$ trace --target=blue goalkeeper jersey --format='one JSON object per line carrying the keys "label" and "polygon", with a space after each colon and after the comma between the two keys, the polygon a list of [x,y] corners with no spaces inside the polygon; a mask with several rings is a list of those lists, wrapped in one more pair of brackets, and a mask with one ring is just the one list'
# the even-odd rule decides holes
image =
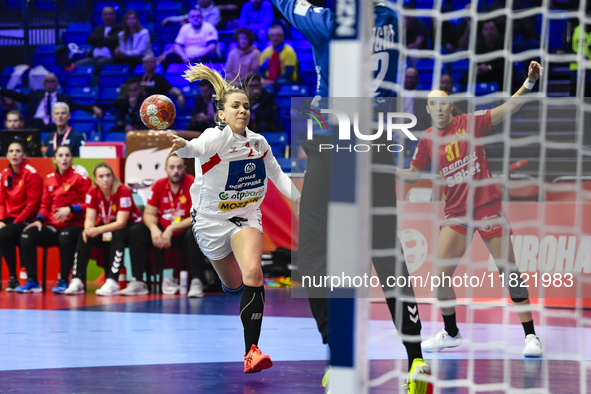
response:
{"label": "blue goalkeeper jersey", "polygon": [[[317,75],[317,96],[328,97],[329,69],[329,45],[334,23],[334,14],[330,9],[314,6],[304,0],[272,0],[274,5],[279,9],[286,19],[302,33],[312,46]],[[371,60],[373,66],[375,79],[372,85],[375,97],[390,97],[394,95],[393,89],[381,86],[382,81],[394,83],[396,77],[398,62],[398,51],[393,48],[391,44],[398,43],[399,39],[398,28],[398,17],[395,10],[386,6],[376,6],[374,13],[375,25],[373,47],[374,51]]]}

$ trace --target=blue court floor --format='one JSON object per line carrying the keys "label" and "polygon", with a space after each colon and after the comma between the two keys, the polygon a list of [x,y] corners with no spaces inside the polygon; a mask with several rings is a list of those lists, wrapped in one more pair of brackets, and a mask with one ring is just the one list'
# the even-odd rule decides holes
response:
{"label": "blue court floor", "polygon": [[[49,294],[1,294],[0,325],[0,393],[323,393],[320,383],[327,362],[328,350],[321,340],[305,299],[292,299],[288,289],[268,289],[261,341],[258,346],[274,360],[273,368],[258,374],[243,374],[243,332],[237,313],[240,298],[215,294],[199,299],[151,296],[130,298],[112,297],[112,303],[78,302],[95,295],[68,297]],[[491,386],[487,393],[518,392],[522,389],[538,389],[531,392],[572,393],[588,392],[591,372],[583,366],[591,361],[591,329],[553,321],[551,325],[537,327],[537,334],[542,340],[544,355],[543,360],[523,360],[523,330],[516,323],[507,327],[489,322],[458,325],[466,341],[459,348],[426,357],[441,385],[436,388],[437,393],[470,393],[469,382]],[[393,371],[406,371],[406,354],[383,305],[372,305],[369,349],[371,379]],[[402,393],[403,374],[398,378],[391,379],[370,389],[371,393]],[[430,313],[422,313],[424,337],[441,330],[442,323],[427,321]],[[456,387],[446,388],[452,381]]]}

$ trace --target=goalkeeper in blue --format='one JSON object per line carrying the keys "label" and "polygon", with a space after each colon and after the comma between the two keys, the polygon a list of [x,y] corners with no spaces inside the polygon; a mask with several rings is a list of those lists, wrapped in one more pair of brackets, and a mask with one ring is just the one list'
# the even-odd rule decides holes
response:
{"label": "goalkeeper in blue", "polygon": [[[331,151],[319,152],[319,145],[331,142],[330,129],[318,134],[315,129],[313,139],[304,141],[303,147],[308,158],[301,200],[298,261],[297,265],[301,275],[319,279],[327,275],[327,223],[330,194]],[[394,287],[388,287],[386,277],[409,276],[405,261],[398,260],[393,256],[373,258],[373,264],[383,286],[388,307],[395,325],[403,336],[403,343],[407,351],[409,373],[407,381],[408,393],[432,393],[432,385],[427,381],[431,371],[423,359],[420,343],[421,323],[412,285],[396,289],[402,297],[393,297]],[[312,45],[318,81],[315,102],[322,104],[329,93],[329,45],[335,17],[331,10],[313,5],[304,0],[272,0],[274,4],[291,24],[298,29]],[[388,102],[388,98],[394,96],[394,91],[383,87],[390,81],[395,81],[399,53],[390,45],[398,41],[398,16],[395,10],[385,6],[384,2],[374,0],[375,39],[373,47],[374,53],[370,60],[374,66],[375,76],[372,85],[377,102]],[[397,247],[397,217],[393,215],[377,215],[372,218],[372,249],[393,249]],[[396,206],[395,178],[393,173],[372,174],[373,199],[372,204],[374,208],[392,208]],[[306,288],[311,309],[324,343],[329,343],[328,316],[328,291],[324,288],[311,288]],[[395,168],[393,154],[383,149],[372,154],[372,163]],[[385,139],[374,143],[386,143]],[[326,374],[323,384],[329,379]]]}

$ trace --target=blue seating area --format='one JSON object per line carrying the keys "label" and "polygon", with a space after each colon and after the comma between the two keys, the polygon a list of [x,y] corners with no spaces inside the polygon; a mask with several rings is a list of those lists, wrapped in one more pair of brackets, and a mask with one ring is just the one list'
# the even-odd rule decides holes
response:
{"label": "blue seating area", "polygon": [[[181,25],[174,23],[161,27],[164,18],[183,14],[195,4],[194,0],[175,1],[171,0],[152,2],[141,0],[95,0],[89,9],[87,23],[70,23],[62,34],[63,43],[73,42],[88,50],[87,38],[95,26],[102,25],[101,12],[105,6],[114,7],[119,24],[126,11],[133,10],[137,12],[142,25],[151,32],[153,50],[156,56],[170,49]],[[59,45],[38,45],[31,56],[31,66],[42,65],[48,70],[57,74],[63,92],[70,94],[75,101],[85,104],[98,104],[103,110],[108,111],[112,102],[118,98],[121,87],[129,77],[136,77],[145,73],[142,64],[132,69],[127,65],[111,64],[104,66],[96,78],[93,66],[79,66],[73,69],[63,69],[56,65],[56,50]],[[285,131],[267,130],[274,154],[279,158],[290,143],[292,126],[305,130],[306,119],[292,118],[291,101],[292,97],[309,97],[315,94],[317,81],[312,46],[296,28],[292,27],[286,32],[286,42],[297,52],[299,83],[292,86],[266,87],[275,94],[280,117],[279,122]],[[179,88],[185,97],[186,104],[184,108],[177,107],[176,127],[181,128],[187,125],[199,91],[197,83],[189,84],[182,76],[188,66],[184,63],[173,63],[166,67],[161,64],[157,65],[156,73],[163,76],[175,87]],[[114,123],[113,114],[107,112],[102,120],[72,114],[72,122],[83,131],[92,134],[93,139],[102,139],[106,141],[124,141],[124,135],[109,132]],[[549,51],[554,53],[563,50],[569,20],[565,18],[549,18]],[[419,73],[418,87],[422,90],[432,89],[435,64],[434,58],[421,58],[415,65]],[[454,92],[461,92],[461,87],[457,82],[469,70],[471,59],[464,59],[442,64],[441,73],[450,73],[455,83]],[[237,44],[233,42],[233,27],[218,25],[219,41],[219,52],[223,58]],[[497,93],[500,87],[495,83],[479,83],[474,85],[475,95],[480,96]],[[0,86],[6,86],[15,67],[9,65],[0,72]],[[412,3],[419,9],[431,9],[438,3],[433,0],[416,0]],[[54,6],[54,0],[35,0],[34,4],[38,9],[51,10]],[[456,10],[464,8],[470,0],[452,0],[444,5]],[[224,74],[226,62],[206,63],[211,68]],[[7,9],[15,10],[21,7],[21,0],[5,0]],[[541,32],[542,19],[539,15],[536,20],[536,32]],[[76,7],[76,0],[67,0],[66,4]],[[283,165],[293,167],[298,165],[286,161]],[[461,19],[451,20],[457,27]],[[393,81],[400,84],[404,81]]]}

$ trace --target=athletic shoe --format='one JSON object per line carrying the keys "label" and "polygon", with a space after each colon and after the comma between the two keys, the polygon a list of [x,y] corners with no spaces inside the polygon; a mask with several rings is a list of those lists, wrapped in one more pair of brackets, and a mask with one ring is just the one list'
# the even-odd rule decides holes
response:
{"label": "athletic shoe", "polygon": [[63,279],[59,279],[58,283],[51,291],[57,294],[64,294],[68,286],[67,280]]}
{"label": "athletic shoe", "polygon": [[433,385],[427,381],[429,376],[431,375],[431,369],[425,362],[422,358],[418,358],[413,360],[409,373],[406,386],[408,394],[433,394]]}
{"label": "athletic shoe", "polygon": [[424,352],[438,352],[446,348],[453,348],[459,346],[462,342],[462,338],[459,331],[455,337],[450,336],[444,328],[443,330],[433,337],[426,340],[421,343],[421,347]]}
{"label": "athletic shoe", "polygon": [[19,287],[19,283],[16,277],[13,276],[9,277],[9,278],[7,289],[6,287],[5,291],[8,292],[12,292],[16,291],[16,288]]}
{"label": "athletic shoe", "polygon": [[180,286],[174,281],[169,278],[165,278],[163,279],[162,288],[162,293],[165,294],[169,295],[173,295],[179,292],[180,290]]}
{"label": "athletic shoe", "polygon": [[24,285],[16,287],[15,291],[19,293],[41,293],[43,290],[39,283],[40,282],[35,281],[31,279],[28,279],[26,283]]}
{"label": "athletic shoe", "polygon": [[203,288],[203,284],[199,278],[193,278],[191,282],[190,288],[187,296],[190,298],[200,298],[204,296]]}
{"label": "athletic shoe", "polygon": [[257,346],[253,344],[250,349],[247,355],[244,356],[244,373],[255,373],[260,372],[265,369],[272,367],[273,363],[268,355],[263,355],[261,351]]}
{"label": "athletic shoe", "polygon": [[523,351],[523,356],[528,357],[541,357],[542,353],[541,344],[539,338],[534,334],[530,334],[525,337],[525,347]]}
{"label": "athletic shoe", "polygon": [[[322,379],[321,386],[322,387],[327,387],[328,385],[330,373],[330,367],[328,367],[325,373],[325,374]],[[327,392],[327,394],[331,393],[329,392]]]}
{"label": "athletic shoe", "polygon": [[118,283],[118,282],[112,279],[108,278],[105,283],[101,288],[96,290],[96,294],[102,296],[111,296],[120,294],[120,287]]}
{"label": "athletic shoe", "polygon": [[126,288],[120,291],[121,296],[122,295],[130,296],[137,295],[147,295],[149,292],[145,283],[141,281],[137,281],[134,277],[132,279],[128,284]]}
{"label": "athletic shoe", "polygon": [[72,295],[83,294],[85,293],[84,285],[81,279],[74,277],[68,287],[64,292],[64,294],[68,295]]}

